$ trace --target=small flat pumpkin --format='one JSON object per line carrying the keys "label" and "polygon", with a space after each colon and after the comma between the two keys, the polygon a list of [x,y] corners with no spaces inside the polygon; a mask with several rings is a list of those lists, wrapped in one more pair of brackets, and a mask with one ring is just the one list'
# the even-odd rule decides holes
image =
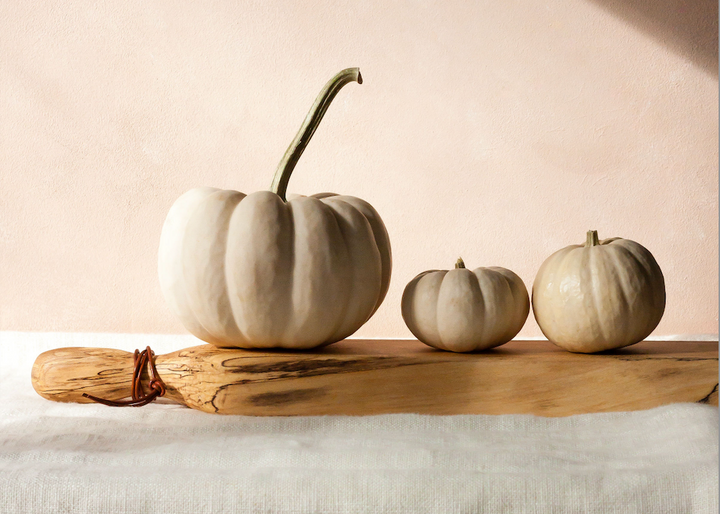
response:
{"label": "small flat pumpkin", "polygon": [[432,270],[421,273],[407,284],[402,299],[402,315],[408,328],[421,342],[439,349],[457,352],[468,352],[489,349],[510,341],[523,327],[529,312],[529,296],[522,279],[512,271],[499,267],[482,267],[472,270],[466,269],[463,260],[459,259],[454,270]]}

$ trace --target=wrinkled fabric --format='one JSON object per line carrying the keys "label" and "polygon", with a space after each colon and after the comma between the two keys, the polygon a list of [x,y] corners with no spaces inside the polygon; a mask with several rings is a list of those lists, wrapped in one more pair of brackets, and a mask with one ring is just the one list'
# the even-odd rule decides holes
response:
{"label": "wrinkled fabric", "polygon": [[699,404],[675,404],[644,411],[549,418],[525,415],[486,416],[482,415],[438,416],[404,414],[371,416],[272,417],[223,416],[207,414],[169,403],[156,403],[140,408],[114,408],[105,406],[54,403],[37,396],[30,383],[31,364],[41,351],[64,346],[100,346],[132,350],[150,345],[158,354],[197,344],[197,340],[186,336],[70,334],[21,334],[0,332],[0,512],[149,513],[271,512],[276,513],[414,512],[421,513],[487,512],[498,513],[718,513],[718,409]]}

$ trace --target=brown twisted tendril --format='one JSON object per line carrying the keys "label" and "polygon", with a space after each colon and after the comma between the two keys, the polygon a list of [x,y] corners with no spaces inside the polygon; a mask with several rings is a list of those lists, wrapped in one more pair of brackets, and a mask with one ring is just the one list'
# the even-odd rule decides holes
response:
{"label": "brown twisted tendril", "polygon": [[[148,345],[142,352],[136,349],[134,353],[134,367],[132,385],[132,400],[110,400],[97,397],[84,393],[81,395],[97,402],[109,406],[124,407],[122,406],[140,407],[148,404],[156,398],[164,395],[166,391],[165,385],[160,378],[155,365],[154,358],[154,353]],[[141,380],[142,372],[146,364],[149,364],[150,372],[150,380],[149,385],[151,392],[146,395],[142,388]]]}

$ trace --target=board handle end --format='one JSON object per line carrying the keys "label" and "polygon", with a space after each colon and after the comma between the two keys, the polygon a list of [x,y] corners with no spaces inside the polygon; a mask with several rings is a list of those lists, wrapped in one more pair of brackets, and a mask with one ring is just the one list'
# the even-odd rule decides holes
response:
{"label": "board handle end", "polygon": [[83,397],[83,393],[105,398],[115,398],[120,399],[130,396],[131,392],[134,366],[134,358],[132,353],[115,349],[70,347],[51,350],[38,355],[32,369],[31,378],[33,387],[39,395],[51,401],[64,402],[93,403],[91,399]]}

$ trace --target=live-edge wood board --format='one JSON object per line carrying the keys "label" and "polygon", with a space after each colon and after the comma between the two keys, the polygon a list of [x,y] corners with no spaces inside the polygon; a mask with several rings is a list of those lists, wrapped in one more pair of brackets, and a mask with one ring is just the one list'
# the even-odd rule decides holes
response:
{"label": "live-edge wood board", "polygon": [[[562,416],[584,413],[639,410],[681,401],[718,405],[718,342],[647,341],[619,350],[594,354],[571,354],[545,341],[515,341],[486,352],[459,354],[435,350],[413,340],[346,340],[317,350],[298,352],[282,350],[262,351],[218,348],[207,344],[156,357],[157,370],[167,387],[166,399],[211,413],[255,415],[365,415],[387,413],[459,414],[528,414]],[[84,392],[116,400],[129,395],[133,364],[132,353],[97,348],[65,348],[39,355],[33,370],[33,384],[39,394],[51,400],[89,402],[80,395]]]}

